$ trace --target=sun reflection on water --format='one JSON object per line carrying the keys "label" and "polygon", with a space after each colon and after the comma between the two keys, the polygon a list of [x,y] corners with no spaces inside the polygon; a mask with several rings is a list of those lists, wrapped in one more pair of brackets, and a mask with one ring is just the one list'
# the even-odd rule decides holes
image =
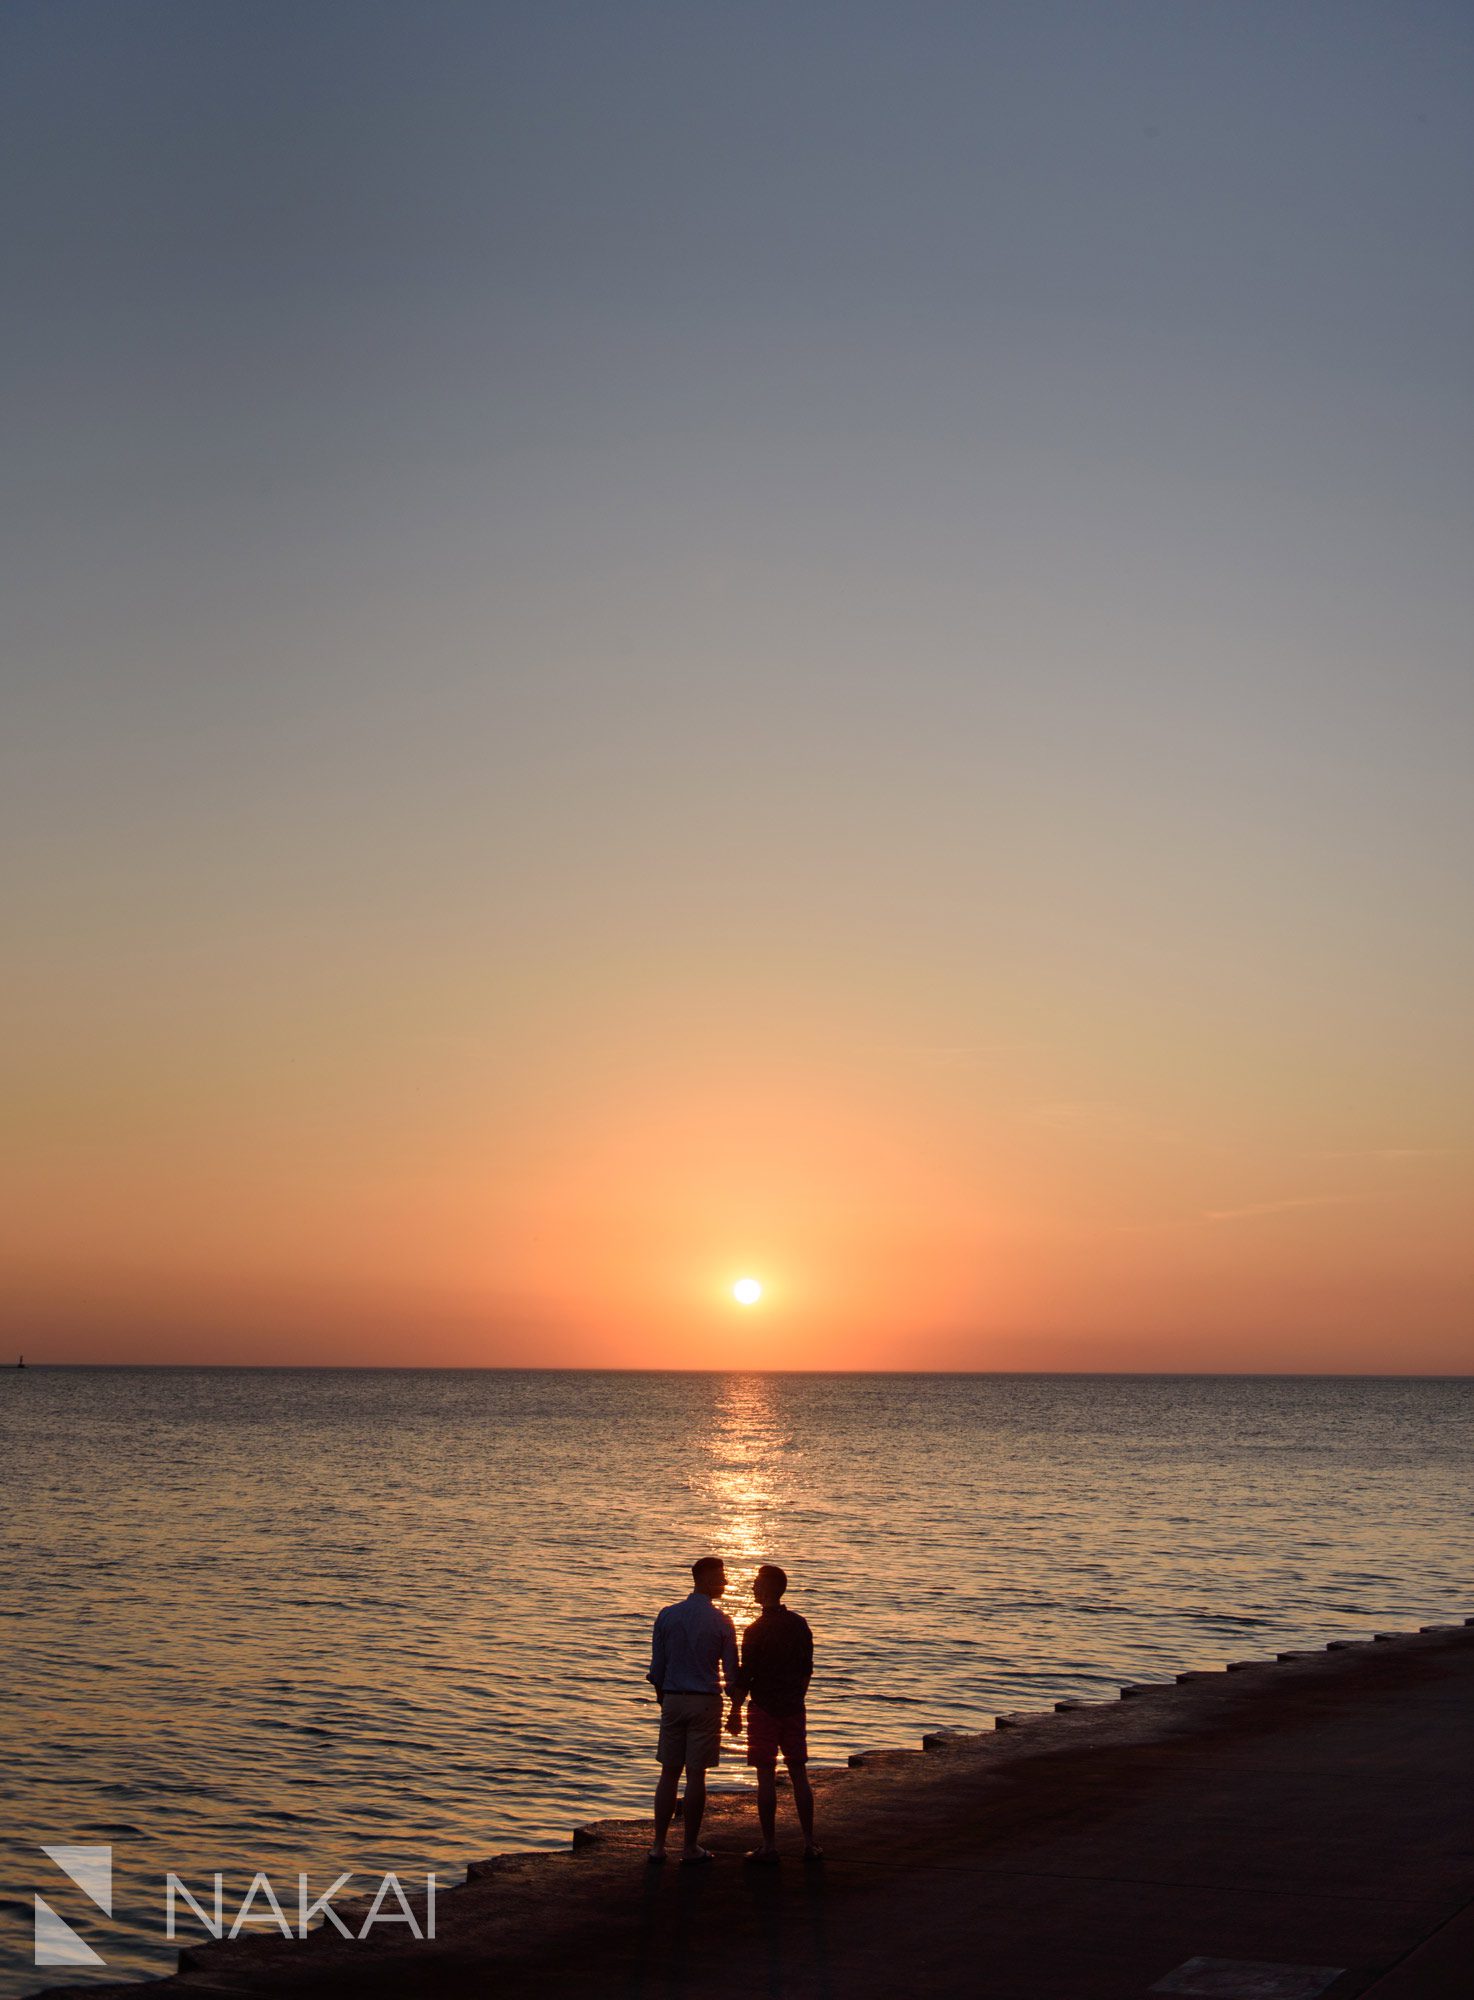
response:
{"label": "sun reflection on water", "polygon": [[724,1378],[710,1429],[702,1447],[708,1462],[692,1484],[708,1498],[713,1531],[712,1552],[724,1556],[730,1580],[726,1607],[741,1627],[756,1613],[750,1595],[752,1578],[762,1561],[773,1560],[786,1498],[783,1457],[791,1436],[780,1420],[771,1379],[755,1375]]}

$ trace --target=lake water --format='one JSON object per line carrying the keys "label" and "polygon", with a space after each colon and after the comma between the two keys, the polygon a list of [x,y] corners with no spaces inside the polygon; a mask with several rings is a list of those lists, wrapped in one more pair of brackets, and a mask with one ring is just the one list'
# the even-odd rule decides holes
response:
{"label": "lake water", "polygon": [[[457,1878],[467,1860],[507,1848],[561,1845],[580,1820],[648,1810],[655,1714],[644,1676],[653,1612],[690,1588],[686,1565],[708,1549],[726,1556],[740,1626],[755,1565],[779,1560],[817,1636],[810,1747],[820,1761],[1020,1707],[1282,1647],[1471,1613],[1469,1507],[1474,1485],[1474,1381],[1466,1379],[652,1375],[608,1373],[30,1369],[0,1378],[0,1438],[9,1539],[4,1597],[4,1990],[15,1993],[80,1975],[32,1968],[32,1891],[45,1893],[107,1957],[109,1975],[169,1967],[157,1888],[169,1868],[191,1881],[225,1870],[229,1914],[256,1869],[321,1890],[341,1870]],[[41,1842],[113,1845],[116,1913],[105,1920],[36,1850]]]}

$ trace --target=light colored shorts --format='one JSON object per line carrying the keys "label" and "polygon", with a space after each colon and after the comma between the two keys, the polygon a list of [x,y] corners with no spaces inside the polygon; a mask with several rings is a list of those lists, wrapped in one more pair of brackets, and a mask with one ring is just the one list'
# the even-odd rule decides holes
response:
{"label": "light colored shorts", "polygon": [[707,1769],[720,1763],[722,1699],[718,1693],[710,1695],[672,1691],[663,1695],[657,1755],[662,1767],[683,1766],[690,1769]]}

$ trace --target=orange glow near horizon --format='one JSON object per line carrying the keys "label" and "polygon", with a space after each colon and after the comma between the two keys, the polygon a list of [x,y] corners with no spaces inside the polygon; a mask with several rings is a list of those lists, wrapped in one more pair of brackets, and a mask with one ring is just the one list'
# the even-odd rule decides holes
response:
{"label": "orange glow near horizon", "polygon": [[[35,1360],[730,1368],[1462,1372],[1469,1365],[1462,1312],[1469,1267],[1455,1154],[1266,1141],[1230,1095],[1198,1105],[1199,1135],[1154,1104],[1048,1092],[1049,1055],[1023,1050],[975,1064],[774,1049],[747,1071],[624,1049],[598,1073],[517,1079],[486,1107],[440,1105],[429,1127],[385,1130],[372,1145],[350,1124],[283,1153],[269,1107],[233,1096],[218,1123],[174,1135],[193,1167],[184,1175],[159,1134],[132,1129],[93,1157],[38,1146],[27,1203],[10,1203],[8,1340]],[[761,1310],[734,1309],[735,1279],[713,1283],[733,1239],[747,1246],[743,1276],[761,1275]],[[1267,1106],[1256,1118],[1272,1127],[1288,1114]]]}
{"label": "orange glow near horizon", "polygon": [[[1308,7],[1089,8],[1012,5],[801,14],[766,8],[447,8],[366,33],[349,7],[240,8],[243,56],[224,59],[206,9],[92,8],[120,43],[76,34],[70,8],[22,7],[16,292],[28,302],[6,455],[5,977],[0,995],[0,1351],[46,1360],[696,1369],[1393,1372],[1474,1370],[1474,952],[1465,916],[1474,833],[1469,635],[1467,8],[1360,9],[1324,60]],[[135,16],[169,24],[163,68]]]}

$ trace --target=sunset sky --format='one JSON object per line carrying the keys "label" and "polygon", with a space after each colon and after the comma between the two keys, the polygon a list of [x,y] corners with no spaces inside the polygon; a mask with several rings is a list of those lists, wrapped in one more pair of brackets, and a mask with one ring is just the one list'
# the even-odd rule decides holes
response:
{"label": "sunset sky", "polygon": [[1468,887],[1474,851],[1474,258],[1474,13],[1430,0],[959,4],[268,4],[9,0],[0,23],[7,313],[4,639],[3,1336],[30,1359],[730,1367],[1466,1371],[1474,1364],[1474,971]]}

